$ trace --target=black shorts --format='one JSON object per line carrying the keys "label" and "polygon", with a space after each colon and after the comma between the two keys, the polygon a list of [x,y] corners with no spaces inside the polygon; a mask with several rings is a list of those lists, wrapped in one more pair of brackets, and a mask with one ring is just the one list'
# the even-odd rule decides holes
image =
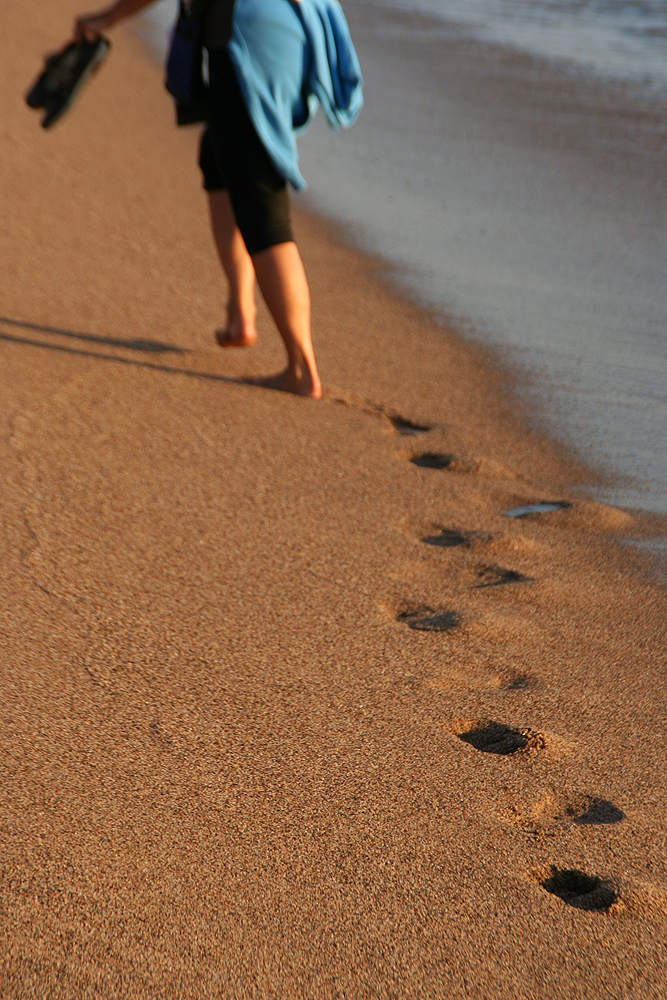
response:
{"label": "black shorts", "polygon": [[201,139],[199,162],[206,191],[228,190],[236,220],[249,253],[253,254],[274,245],[293,240],[286,180],[279,174],[257,134],[247,111],[234,68],[226,50],[212,50],[209,54],[209,105],[206,126]]}

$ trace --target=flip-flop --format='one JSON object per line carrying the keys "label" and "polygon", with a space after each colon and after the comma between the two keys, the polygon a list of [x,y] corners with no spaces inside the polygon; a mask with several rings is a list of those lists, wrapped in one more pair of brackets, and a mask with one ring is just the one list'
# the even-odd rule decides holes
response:
{"label": "flip-flop", "polygon": [[98,67],[110,49],[110,42],[101,36],[94,42],[69,42],[62,50],[47,57],[45,63],[45,68],[26,95],[26,103],[33,108],[45,108],[45,114],[41,123],[44,128],[49,128],[69,109],[82,86]]}
{"label": "flip-flop", "polygon": [[56,65],[62,53],[56,53],[45,57],[45,67],[43,71],[26,94],[25,100],[29,107],[36,109],[43,108],[48,100],[55,92],[57,88],[53,79],[51,72]]}

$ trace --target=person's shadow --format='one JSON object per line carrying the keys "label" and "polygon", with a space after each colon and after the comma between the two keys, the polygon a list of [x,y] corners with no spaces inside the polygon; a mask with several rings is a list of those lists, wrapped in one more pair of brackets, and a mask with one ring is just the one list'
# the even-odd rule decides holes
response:
{"label": "person's shadow", "polygon": [[[43,340],[6,332],[0,328],[0,339],[8,342],[55,351],[95,358],[106,362],[128,365],[197,378],[236,384],[247,384],[242,379],[213,373],[209,373],[112,354],[108,354],[82,347],[77,347],[49,340]],[[38,324],[12,318],[0,316],[0,325],[17,329],[64,337],[90,344],[96,344],[149,354],[189,355],[190,351],[186,348],[158,341],[133,338],[120,338],[98,335]]]}

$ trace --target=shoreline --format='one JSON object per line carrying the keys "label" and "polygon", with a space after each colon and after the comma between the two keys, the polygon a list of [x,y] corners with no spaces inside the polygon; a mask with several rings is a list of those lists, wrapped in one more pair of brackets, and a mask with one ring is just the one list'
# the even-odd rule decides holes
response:
{"label": "shoreline", "polygon": [[494,346],[517,372],[526,397],[538,407],[540,423],[584,459],[618,477],[616,488],[597,497],[607,502],[666,513],[667,471],[662,443],[665,433],[665,316],[662,277],[667,263],[660,225],[665,206],[665,102],[641,95],[631,85],[612,84],[581,71],[575,73],[534,56],[470,39],[454,25],[351,2],[347,11],[366,72],[368,101],[359,129],[340,141],[317,122],[300,143],[304,174],[313,178],[309,204],[328,217],[336,217],[358,247],[386,259],[398,284],[410,297],[460,326],[464,335]]}
{"label": "shoreline", "polygon": [[[49,0],[30,24],[19,0],[7,0],[0,22],[17,59],[0,67],[8,104],[0,182],[5,198],[0,346],[3,370],[0,613],[6,653],[0,665],[0,899],[1,987],[6,996],[214,998],[468,998],[617,996],[656,1000],[662,989],[667,911],[664,648],[667,637],[667,591],[644,556],[617,542],[641,536],[654,521],[579,496],[588,471],[524,420],[492,351],[463,341],[385,282],[382,263],[342,244],[335,226],[297,210],[294,224],[311,286],[316,350],[326,392],[321,404],[243,385],[240,375],[278,368],[283,353],[263,307],[258,314],[259,345],[250,352],[219,351],[212,340],[225,296],[196,169],[196,133],[177,131],[158,70],[128,26],[115,31],[111,57],[58,128],[45,134],[21,100],[39,52],[48,49],[72,13],[65,0]],[[523,504],[558,500],[570,506],[514,520],[504,513]]]}

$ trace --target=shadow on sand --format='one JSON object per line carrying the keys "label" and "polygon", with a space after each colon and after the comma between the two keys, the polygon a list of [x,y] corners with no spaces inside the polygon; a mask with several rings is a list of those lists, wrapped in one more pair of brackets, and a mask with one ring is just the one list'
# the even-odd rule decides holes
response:
{"label": "shadow on sand", "polygon": [[125,339],[102,336],[32,323],[11,318],[0,316],[0,323],[7,326],[63,336],[83,341],[151,353],[161,353],[170,352],[182,354],[190,352],[186,349],[160,342],[140,339]]}
{"label": "shadow on sand", "polygon": [[[0,339],[8,342],[102,360],[107,362],[148,369],[195,378],[232,384],[247,385],[244,379],[198,371],[116,355],[106,354],[91,350],[15,335],[0,331]],[[39,325],[17,320],[0,317],[0,324],[9,325],[22,329],[33,330],[136,351],[151,353],[171,352],[181,354],[188,354],[190,350],[154,341],[124,339],[99,336]]]}

